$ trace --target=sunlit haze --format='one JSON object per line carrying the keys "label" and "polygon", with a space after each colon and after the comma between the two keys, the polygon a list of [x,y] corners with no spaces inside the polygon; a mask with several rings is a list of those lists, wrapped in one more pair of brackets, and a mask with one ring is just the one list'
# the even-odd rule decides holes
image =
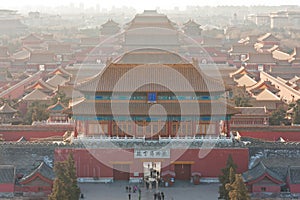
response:
{"label": "sunlit haze", "polygon": [[186,6],[208,6],[231,5],[246,5],[244,6],[259,5],[277,6],[280,5],[300,5],[300,0],[291,0],[287,1],[275,0],[271,1],[267,0],[251,0],[253,1],[237,0],[234,1],[230,0],[222,0],[224,1],[214,0],[207,1],[205,0],[189,0],[185,1],[179,0],[151,0],[153,1],[145,0],[112,0],[108,1],[90,0],[82,1],[84,0],[53,0],[49,1],[31,0],[24,1],[16,0],[12,0],[8,1],[0,0],[1,4],[0,9],[8,8],[12,9],[29,8],[48,7],[67,6],[72,4],[75,6],[79,6],[80,4],[86,8],[97,6],[97,5],[101,8],[121,7],[123,6],[132,7],[138,10],[149,9],[153,9],[159,7],[163,9],[172,9],[177,6],[180,9],[185,9]]}

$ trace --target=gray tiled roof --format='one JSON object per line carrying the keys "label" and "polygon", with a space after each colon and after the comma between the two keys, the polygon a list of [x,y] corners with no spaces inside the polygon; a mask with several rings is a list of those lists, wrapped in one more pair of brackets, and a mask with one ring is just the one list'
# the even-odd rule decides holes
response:
{"label": "gray tiled roof", "polygon": [[0,165],[0,184],[7,183],[14,183],[15,179],[15,170],[14,166],[10,165]]}
{"label": "gray tiled roof", "polygon": [[278,180],[285,181],[289,175],[291,182],[291,183],[298,184],[300,183],[300,161],[299,159],[289,158],[277,156],[278,157],[273,157],[260,159],[254,167],[243,174],[243,177],[246,182],[257,179],[259,177],[265,173],[267,173],[274,178]]}
{"label": "gray tiled roof", "polygon": [[257,179],[265,174],[267,174],[277,180],[281,182],[284,182],[281,176],[277,175],[279,174],[270,169],[265,166],[263,162],[259,162],[256,166],[246,172],[242,175],[245,181],[245,182],[249,182]]}
{"label": "gray tiled roof", "polygon": [[265,112],[267,112],[265,107],[238,107],[238,108],[241,112],[242,115],[267,115],[267,113]]}
{"label": "gray tiled roof", "polygon": [[290,182],[293,184],[300,184],[300,166],[292,166],[289,168],[289,172],[288,175],[289,173]]}
{"label": "gray tiled roof", "polygon": [[[124,92],[129,91],[135,91],[137,83],[138,84],[143,87],[138,88],[137,91],[158,92],[163,92],[170,91],[161,84],[167,84],[172,86],[172,91],[174,92],[178,91],[193,92],[217,92],[226,89],[223,82],[208,76],[202,70],[195,67],[191,64],[170,64],[166,65],[160,64],[148,64],[144,65],[134,64],[121,64],[113,63],[108,66],[99,74],[93,78],[77,86],[78,90],[87,92],[104,91],[120,91]],[[144,85],[149,82],[154,83],[162,83],[160,84],[150,84]],[[182,80],[177,80],[179,76]],[[123,81],[120,85],[120,79]],[[178,76],[177,79],[173,76]]]}
{"label": "gray tiled roof", "polygon": [[144,49],[137,49],[130,52],[126,53],[115,61],[119,64],[129,64],[133,63],[136,64],[157,63],[171,64],[188,63],[188,61],[177,54],[170,52],[158,49],[150,48],[146,48]]}
{"label": "gray tiled roof", "polygon": [[51,86],[56,88],[58,85],[63,85],[66,81],[67,83],[67,79],[66,79],[60,75],[57,74],[47,80],[46,83],[50,85],[51,85]]}
{"label": "gray tiled roof", "polygon": [[275,61],[271,53],[249,53],[249,57],[247,59],[243,60],[248,63],[249,65],[249,63],[262,64],[271,63],[275,63]]}
{"label": "gray tiled roof", "polygon": [[52,180],[56,177],[55,176],[53,169],[44,162],[40,162],[42,163],[32,172],[28,175],[22,178],[21,182],[27,179],[28,179],[33,176],[37,173],[39,173],[43,176],[51,180]]}
{"label": "gray tiled roof", "polygon": [[40,90],[38,89],[33,90],[31,93],[30,93],[23,97],[22,99],[26,101],[45,100],[49,100],[50,98],[49,96]]}
{"label": "gray tiled roof", "polygon": [[4,103],[4,105],[0,107],[0,113],[6,114],[9,113],[15,113],[18,111],[16,110],[9,105],[8,103]]}

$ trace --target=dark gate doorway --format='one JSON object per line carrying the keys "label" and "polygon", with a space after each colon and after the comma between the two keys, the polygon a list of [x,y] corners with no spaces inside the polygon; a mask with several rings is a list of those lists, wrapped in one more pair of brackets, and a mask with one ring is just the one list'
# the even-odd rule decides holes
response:
{"label": "dark gate doorway", "polygon": [[130,176],[130,168],[129,164],[117,164],[113,165],[113,176],[114,180],[129,180]]}
{"label": "dark gate doorway", "polygon": [[180,180],[190,180],[191,176],[191,164],[175,164],[175,179]]}

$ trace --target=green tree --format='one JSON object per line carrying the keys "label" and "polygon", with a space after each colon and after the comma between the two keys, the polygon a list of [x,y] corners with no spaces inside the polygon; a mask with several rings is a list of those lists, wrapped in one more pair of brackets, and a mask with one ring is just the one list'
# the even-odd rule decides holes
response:
{"label": "green tree", "polygon": [[232,189],[231,185],[233,184],[235,180],[235,174],[236,176],[235,171],[232,167],[231,167],[229,171],[229,184],[228,182],[225,186],[226,191],[228,194],[229,195],[232,190]]}
{"label": "green tree", "polygon": [[80,189],[77,184],[77,178],[76,173],[75,162],[72,154],[69,154],[69,156],[67,160],[62,162],[59,162],[55,163],[54,171],[56,175],[56,177],[54,181],[52,192],[49,196],[49,200],[62,200],[60,199],[67,200],[78,200],[80,195]]}
{"label": "green tree", "polygon": [[246,92],[246,87],[242,87],[238,88],[237,87],[234,91],[233,89],[233,98],[234,104],[238,107],[252,107],[251,102],[250,104],[251,97],[247,91]]}
{"label": "green tree", "polygon": [[233,97],[235,105],[238,107],[252,107],[251,103],[250,102],[250,97],[242,96],[235,96]]}
{"label": "green tree", "polygon": [[226,184],[226,189],[228,190],[229,194],[229,199],[232,200],[250,200],[250,197],[248,193],[247,188],[244,182],[243,183],[243,179],[240,173],[235,175],[235,180],[234,182],[230,184],[231,183]]}
{"label": "green tree", "polygon": [[229,183],[232,184],[235,180],[235,171],[231,166],[229,176]]}
{"label": "green tree", "polygon": [[271,125],[280,125],[286,121],[285,119],[286,115],[286,111],[282,108],[279,109],[274,111],[273,111],[269,119],[270,126]]}
{"label": "green tree", "polygon": [[221,184],[219,187],[219,198],[229,200],[229,193],[227,189],[226,188],[226,184],[227,184],[234,181],[233,178],[233,174],[235,174],[237,166],[236,165],[233,161],[232,157],[233,156],[229,155],[227,160],[226,167],[222,169],[222,175],[219,176],[219,180]]}
{"label": "green tree", "polygon": [[296,103],[293,108],[293,113],[292,120],[293,124],[300,124],[300,100],[297,100]]}
{"label": "green tree", "polygon": [[57,162],[54,167],[54,171],[56,175],[53,185],[52,193],[50,195],[48,199],[51,200],[67,199],[66,200],[70,199],[69,196],[67,189],[67,184],[66,184],[68,180],[66,175],[65,172],[65,162]]}
{"label": "green tree", "polygon": [[36,121],[40,121],[47,120],[49,117],[49,113],[47,111],[48,105],[43,103],[41,103],[37,101],[36,101],[32,103],[28,106],[28,109],[24,117],[24,120],[25,124],[32,124],[32,122]]}
{"label": "green tree", "polygon": [[77,184],[77,179],[75,163],[73,156],[73,154],[69,154],[69,156],[66,165],[66,171],[67,175],[70,180],[69,181],[69,192],[71,197],[70,200],[77,199],[79,199],[80,193],[80,189]]}
{"label": "green tree", "polygon": [[7,69],[6,72],[6,77],[10,79],[14,78],[13,77],[10,71]]}

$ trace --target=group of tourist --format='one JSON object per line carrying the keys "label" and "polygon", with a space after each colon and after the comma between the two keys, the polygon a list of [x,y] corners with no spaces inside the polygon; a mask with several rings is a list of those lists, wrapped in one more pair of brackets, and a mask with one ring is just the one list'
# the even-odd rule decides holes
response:
{"label": "group of tourist", "polygon": [[136,185],[132,186],[131,188],[131,186],[127,186],[125,187],[126,191],[128,194],[128,199],[131,200],[131,192],[136,193],[138,191],[139,194],[138,197],[139,200],[141,199],[141,189]]}
{"label": "group of tourist", "polygon": [[154,193],[154,200],[164,200],[164,196],[165,197],[163,192],[156,192],[158,193]]}

